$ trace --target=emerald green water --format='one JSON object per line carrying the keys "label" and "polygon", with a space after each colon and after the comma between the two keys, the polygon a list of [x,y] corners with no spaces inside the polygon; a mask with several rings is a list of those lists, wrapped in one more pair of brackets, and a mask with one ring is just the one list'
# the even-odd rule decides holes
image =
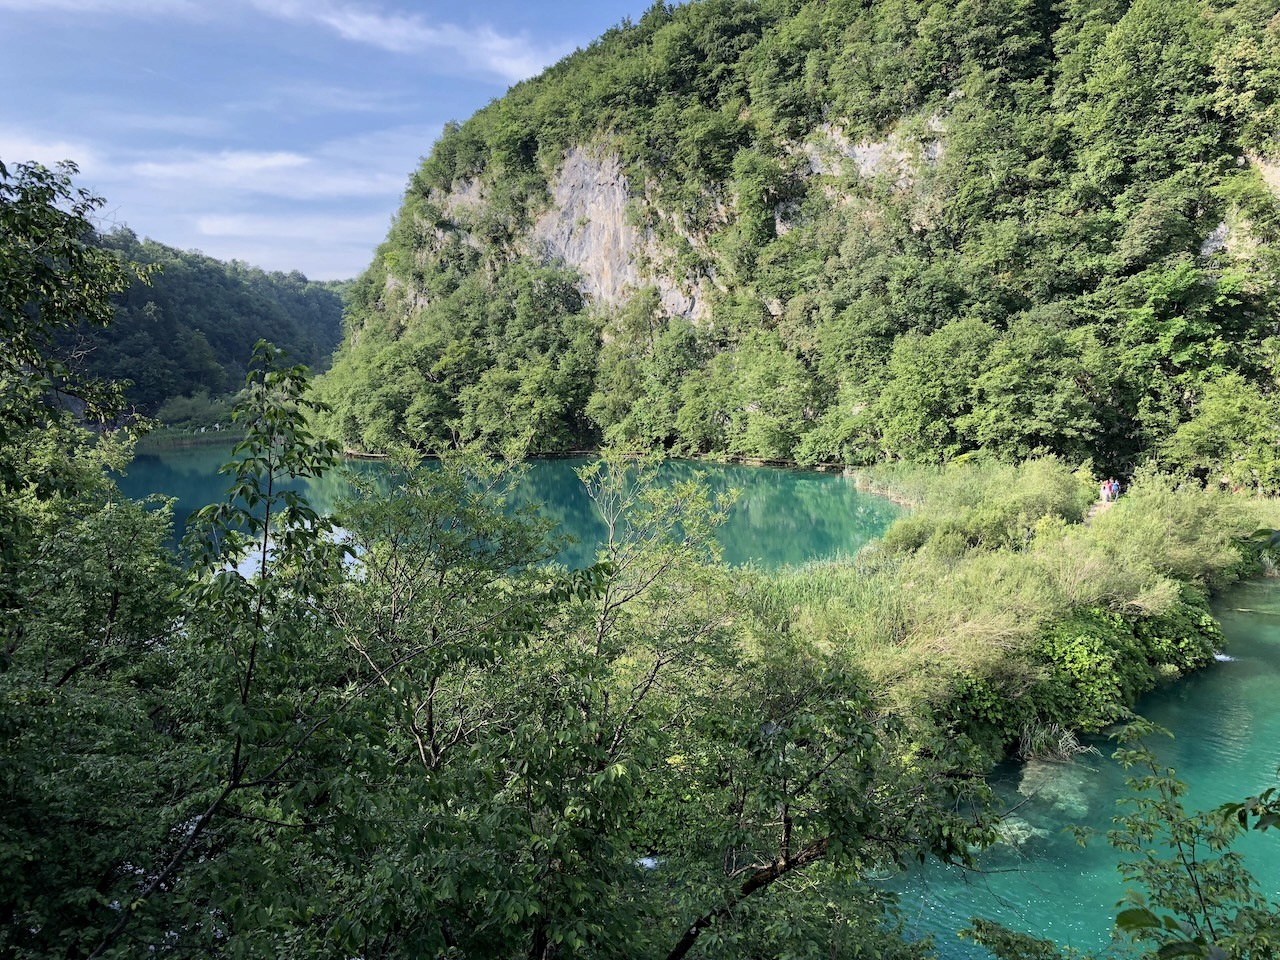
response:
{"label": "emerald green water", "polygon": [[[1116,903],[1124,893],[1116,867],[1119,858],[1100,838],[1083,850],[1063,828],[1081,824],[1104,834],[1125,791],[1123,771],[1110,759],[1111,744],[1096,740],[1103,755],[1051,771],[1057,778],[1033,791],[1027,769],[1010,763],[996,770],[993,782],[1033,835],[1019,847],[998,846],[986,855],[981,874],[933,867],[895,882],[909,927],[916,936],[933,935],[939,953],[949,960],[987,955],[955,937],[974,915],[999,921],[1010,927],[1083,950],[1107,946]],[[1154,743],[1160,757],[1190,782],[1189,809],[1207,808],[1251,795],[1273,782],[1280,763],[1280,581],[1259,581],[1236,587],[1216,603],[1232,658],[1143,699],[1138,711],[1175,733],[1176,739]],[[763,468],[674,463],[664,464],[662,476],[674,480],[700,469],[715,489],[738,488],[743,492],[720,535],[726,562],[771,568],[854,552],[882,532],[900,511],[890,503],[858,493],[842,476]],[[140,455],[120,484],[130,497],[158,493],[177,498],[175,514],[179,524],[192,510],[221,498],[227,482],[215,472],[228,455],[223,449],[199,448]],[[572,470],[581,459],[532,462],[520,494],[540,501],[547,515],[578,542],[560,556],[567,565],[589,564],[602,528]],[[1280,836],[1251,835],[1242,844],[1262,892],[1280,899]],[[320,509],[329,511],[348,484],[338,475],[300,485]],[[377,464],[355,463],[348,469],[376,473]]]}
{"label": "emerald green water", "polygon": [[[974,915],[996,920],[1011,928],[1084,950],[1108,945],[1115,907],[1125,891],[1116,868],[1119,858],[1101,836],[1083,850],[1063,828],[1072,824],[1090,827],[1102,834],[1111,827],[1117,800],[1126,794],[1123,771],[1109,758],[1115,747],[1103,738],[1091,740],[1103,753],[1070,766],[1036,770],[1009,763],[996,771],[995,782],[1009,805],[1024,803],[1016,812],[1032,828],[1045,831],[1015,850],[1001,845],[988,853],[980,875],[942,868],[920,871],[899,887],[908,924],[917,935],[932,934],[942,957],[988,956],[954,936]],[[1188,810],[1208,809],[1250,796],[1275,783],[1280,760],[1280,581],[1264,580],[1238,585],[1217,600],[1215,608],[1228,642],[1225,652],[1230,658],[1142,699],[1137,711],[1175,734],[1174,740],[1159,738],[1151,743],[1162,762],[1176,769],[1190,789],[1185,801]],[[1261,891],[1273,899],[1280,898],[1280,837],[1272,833],[1247,835],[1239,844]],[[1059,774],[1035,791],[1037,776],[1045,771]]]}
{"label": "emerald green water", "polygon": [[[901,510],[884,499],[860,493],[842,475],[793,470],[668,461],[660,467],[660,479],[673,483],[700,471],[715,493],[734,488],[741,493],[718,536],[726,563],[737,566],[751,563],[767,568],[856,553],[866,542],[882,534]],[[221,500],[228,485],[217,469],[230,455],[221,447],[199,447],[138,454],[120,484],[124,494],[137,499],[154,493],[177,498],[174,510],[177,538],[189,514],[204,505]],[[541,509],[573,541],[559,556],[570,567],[590,564],[605,530],[573,469],[587,462],[581,458],[531,461],[516,496],[540,503]],[[296,484],[319,510],[329,513],[349,487],[343,475],[336,472],[318,481],[303,481]],[[346,470],[374,475],[382,468],[375,462],[352,462]]]}

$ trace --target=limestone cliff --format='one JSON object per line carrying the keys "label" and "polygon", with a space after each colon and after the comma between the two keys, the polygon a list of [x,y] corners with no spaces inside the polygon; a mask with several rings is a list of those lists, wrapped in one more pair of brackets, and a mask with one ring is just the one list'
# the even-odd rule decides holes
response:
{"label": "limestone cliff", "polygon": [[537,216],[523,243],[531,255],[572,268],[581,276],[581,290],[591,302],[612,308],[621,305],[642,286],[657,286],[663,307],[668,313],[699,321],[707,315],[705,279],[670,275],[662,270],[663,252],[651,229],[636,226],[630,186],[617,155],[605,149],[571,148],[551,179],[549,205]]}

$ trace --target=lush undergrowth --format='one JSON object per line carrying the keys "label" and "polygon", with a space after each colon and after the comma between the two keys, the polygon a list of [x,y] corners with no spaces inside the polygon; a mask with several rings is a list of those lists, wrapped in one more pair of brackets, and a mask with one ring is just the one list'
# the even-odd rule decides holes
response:
{"label": "lush undergrowth", "polygon": [[1096,489],[1091,477],[1052,459],[1018,465],[958,465],[942,470],[885,469],[865,475],[863,484],[919,504],[857,559],[816,563],[774,576],[756,575],[748,590],[759,628],[800,636],[849,660],[881,693],[885,706],[918,724],[922,735],[964,736],[988,759],[1036,728],[1052,725],[1095,731],[1118,719],[1142,692],[1210,661],[1223,640],[1206,602],[1211,591],[1261,569],[1261,548],[1248,538],[1257,528],[1277,524],[1275,503],[1179,487],[1161,476],[1140,477],[1116,505],[1084,523]]}

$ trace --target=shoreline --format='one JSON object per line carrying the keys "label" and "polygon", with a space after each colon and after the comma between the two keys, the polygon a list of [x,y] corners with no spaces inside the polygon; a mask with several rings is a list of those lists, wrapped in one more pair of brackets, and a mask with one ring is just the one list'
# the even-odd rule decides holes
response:
{"label": "shoreline", "polygon": [[214,431],[203,434],[169,434],[158,431],[142,435],[135,444],[134,448],[136,452],[146,453],[165,450],[217,446],[233,446],[238,442],[235,431],[223,430],[225,431]]}
{"label": "shoreline", "polygon": [[[868,469],[867,465],[858,465],[830,462],[804,464],[790,460],[747,457],[735,455],[711,455],[686,453],[673,456],[669,451],[662,451],[662,460],[684,460],[704,463],[794,470],[803,472],[830,473],[840,472],[847,476],[856,476],[855,471]],[[601,448],[595,447],[526,454],[521,460],[550,460],[597,457],[601,455]],[[345,447],[342,451],[343,456],[356,460],[379,461],[392,459],[390,454]],[[655,451],[627,450],[622,455],[629,457],[645,456]],[[438,459],[441,455],[437,453],[419,453],[424,459]],[[857,489],[881,496],[885,496],[868,487],[860,485]]]}

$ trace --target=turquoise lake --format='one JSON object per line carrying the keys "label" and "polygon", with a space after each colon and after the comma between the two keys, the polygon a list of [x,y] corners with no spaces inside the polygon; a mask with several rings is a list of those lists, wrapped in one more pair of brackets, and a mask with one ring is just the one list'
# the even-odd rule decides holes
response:
{"label": "turquoise lake", "polygon": [[[933,867],[894,881],[908,926],[915,936],[933,936],[938,952],[945,958],[982,957],[986,953],[957,939],[956,933],[975,915],[1079,949],[1105,948],[1122,886],[1116,867],[1118,858],[1101,835],[1084,850],[1063,829],[1069,825],[1088,826],[1104,835],[1116,811],[1116,801],[1126,795],[1123,772],[1110,758],[1113,746],[1100,737],[1091,741],[1102,752],[1071,765],[1026,768],[1010,763],[995,770],[992,780],[1031,837],[1017,848],[998,846],[987,853],[980,874]],[[1151,745],[1191,785],[1188,809],[1208,808],[1248,796],[1275,782],[1280,760],[1280,580],[1240,584],[1215,601],[1232,658],[1144,698],[1137,710],[1176,735]],[[669,462],[662,467],[663,478],[678,479],[700,470],[714,489],[739,488],[741,495],[719,536],[727,563],[772,568],[853,553],[882,533],[901,511],[892,503],[860,493],[841,475],[778,469]],[[133,498],[157,493],[176,498],[175,515],[178,526],[192,510],[220,499],[228,483],[216,471],[229,455],[223,448],[195,448],[139,455],[120,485]],[[541,501],[544,512],[575,540],[559,557],[569,566],[589,564],[603,529],[573,471],[583,460],[532,461],[519,495]],[[1246,837],[1242,844],[1262,892],[1280,899],[1280,837],[1271,833]],[[329,511],[346,487],[339,475],[301,485],[318,508]],[[376,473],[378,464],[355,463],[348,469]]]}
{"label": "turquoise lake", "polygon": [[[660,477],[671,482],[701,471],[714,493],[736,488],[741,492],[718,536],[726,563],[735,566],[751,564],[769,568],[856,553],[870,540],[881,535],[902,510],[887,500],[858,492],[850,480],[838,473],[669,461],[660,466]],[[190,512],[222,499],[229,482],[216,471],[230,457],[227,448],[196,447],[138,454],[119,485],[127,496],[138,498],[157,493],[176,498],[174,511],[177,538]],[[582,459],[531,460],[516,495],[541,504],[541,509],[573,542],[561,552],[559,559],[570,567],[590,565],[605,529],[573,470],[589,461]],[[330,512],[348,487],[340,472],[318,480],[295,483],[322,512]],[[375,462],[348,462],[346,470],[375,475],[382,467]]]}

